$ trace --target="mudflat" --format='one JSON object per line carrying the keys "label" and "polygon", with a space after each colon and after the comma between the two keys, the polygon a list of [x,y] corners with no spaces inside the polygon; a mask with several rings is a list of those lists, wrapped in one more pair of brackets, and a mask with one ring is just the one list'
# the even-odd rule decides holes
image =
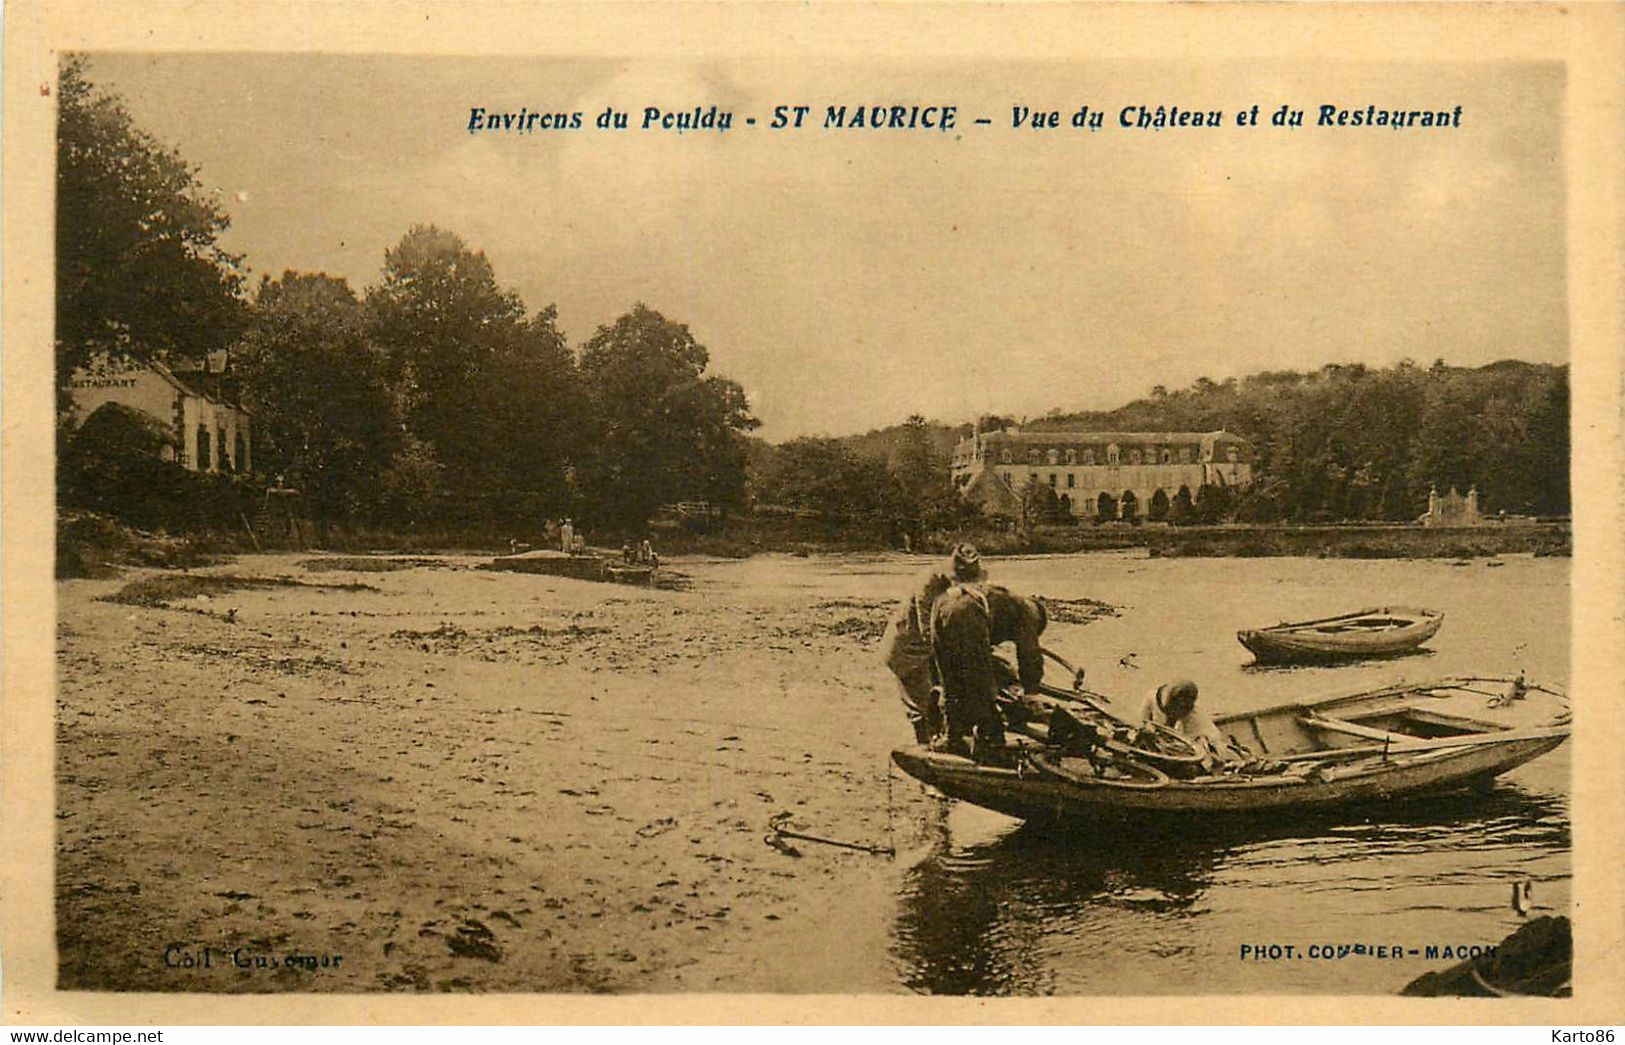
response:
{"label": "mudflat", "polygon": [[[805,926],[823,924],[836,896],[875,885],[887,862],[834,848],[796,859],[763,844],[769,818],[790,811],[802,828],[885,846],[904,807],[929,800],[888,773],[887,755],[909,732],[875,649],[891,603],[755,584],[736,597],[483,571],[471,556],[396,562],[264,554],[189,573],[131,571],[120,578],[59,584],[57,908],[61,988],[160,991],[621,991],[818,989]],[[693,576],[729,564],[676,563]]]}

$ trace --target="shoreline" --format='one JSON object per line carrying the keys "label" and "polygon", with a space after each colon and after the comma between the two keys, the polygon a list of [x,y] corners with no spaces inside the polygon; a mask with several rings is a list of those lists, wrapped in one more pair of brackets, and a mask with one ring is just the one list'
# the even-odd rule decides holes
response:
{"label": "shoreline", "polygon": [[[1023,532],[977,528],[933,534],[909,550],[843,525],[741,516],[706,534],[668,526],[655,531],[655,545],[662,558],[739,560],[765,554],[796,555],[939,554],[966,540],[990,556],[1067,554],[1144,549],[1150,557],[1293,557],[1359,559],[1470,559],[1519,554],[1572,558],[1572,529],[1569,521],[1494,524],[1470,528],[1431,528],[1398,524],[1333,524],[1312,526],[1261,524],[1173,527],[1158,524],[1042,527]],[[88,513],[70,513],[57,519],[57,579],[112,576],[119,567],[189,568],[218,564],[233,556],[287,554],[356,556],[507,555],[515,546],[487,535],[463,533],[336,533],[264,551],[247,544],[244,535],[209,533],[181,536],[144,533]],[[614,547],[593,547],[593,553],[611,560],[620,558]]]}

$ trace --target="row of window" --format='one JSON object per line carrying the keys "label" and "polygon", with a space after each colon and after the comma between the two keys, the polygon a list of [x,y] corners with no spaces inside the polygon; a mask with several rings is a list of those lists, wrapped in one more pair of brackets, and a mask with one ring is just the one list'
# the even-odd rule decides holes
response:
{"label": "row of window", "polygon": [[[1061,476],[1053,472],[1048,474],[1047,479],[1048,485],[1053,489],[1059,488]],[[1076,475],[1072,473],[1066,473],[1064,477],[1066,489],[1076,489]],[[1009,472],[1003,472],[1002,477],[1006,485],[1012,489],[1016,489],[1013,473]]]}
{"label": "row of window", "polygon": [[211,448],[215,446],[221,471],[235,471],[246,466],[246,442],[242,433],[236,434],[233,454],[228,454],[227,438],[224,429],[217,430],[212,439],[209,429],[203,425],[198,425],[196,432],[197,467],[198,471],[211,471]]}
{"label": "row of window", "polygon": [[[1028,450],[1026,463],[1037,466],[1046,462],[1050,465],[1066,464],[1071,465],[1092,465],[1096,463],[1095,452],[1091,447],[1080,452],[1074,448],[1063,452],[1053,449],[1043,452],[1037,449]],[[1189,446],[1175,450],[1168,448],[1141,450],[1134,447],[1127,452],[1129,465],[1174,463],[1191,464],[1195,453]],[[1121,452],[1116,445],[1106,447],[1103,463],[1116,466],[1121,463]],[[1225,460],[1234,463],[1239,461],[1239,449],[1234,446],[1225,447]],[[1015,463],[1012,452],[1008,447],[1000,451],[1000,463],[1007,464]]]}
{"label": "row of window", "polygon": [[[1056,465],[1062,463],[1092,465],[1096,463],[1095,452],[1091,447],[1080,452],[1074,448],[1063,452],[1051,448],[1046,454],[1036,448],[1027,452],[1027,463],[1034,465],[1045,463]],[[1128,463],[1132,465],[1163,463],[1175,463],[1176,452],[1169,448],[1142,450],[1135,448],[1128,450]],[[1104,464],[1113,465],[1121,464],[1121,452],[1117,446],[1107,446],[1104,457]],[[1189,447],[1180,447],[1177,451],[1178,463],[1189,464],[1193,459],[1193,450]],[[1006,447],[1000,454],[1000,463],[1009,464],[1014,462],[1012,451]],[[1234,460],[1234,448],[1230,458]]]}

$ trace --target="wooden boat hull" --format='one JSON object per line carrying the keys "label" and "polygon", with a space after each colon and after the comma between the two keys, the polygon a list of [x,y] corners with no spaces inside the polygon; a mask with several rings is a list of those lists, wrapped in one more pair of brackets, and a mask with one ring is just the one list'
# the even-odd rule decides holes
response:
{"label": "wooden boat hull", "polygon": [[893,751],[893,761],[906,773],[952,797],[1025,820],[1181,818],[1190,816],[1238,818],[1284,812],[1315,813],[1351,807],[1374,808],[1401,799],[1480,785],[1560,746],[1569,734],[1569,707],[1561,692],[1511,679],[1451,679],[1420,685],[1398,685],[1220,717],[1215,725],[1254,759],[1248,770],[1178,780],[1160,773],[1131,777],[1100,776],[1086,759],[1061,756],[1033,737],[1010,735],[1021,747],[1013,769],[978,764],[970,759],[914,746]]}
{"label": "wooden boat hull", "polygon": [[[1238,640],[1262,663],[1302,663],[1393,656],[1414,651],[1439,632],[1444,615],[1425,611],[1384,611],[1365,611],[1329,621],[1282,625],[1272,628],[1244,630],[1237,633]],[[1384,617],[1407,616],[1413,618],[1408,625],[1368,631],[1357,629],[1341,630],[1324,629],[1315,626],[1351,621],[1380,615]]]}
{"label": "wooden boat hull", "polygon": [[1382,771],[1369,771],[1323,780],[1306,779],[1291,784],[1240,779],[1232,783],[1171,782],[1158,786],[1102,781],[1091,785],[1035,773],[1031,768],[1011,769],[979,765],[964,757],[933,752],[919,746],[895,750],[892,759],[904,772],[951,797],[1027,821],[1227,815],[1243,816],[1284,811],[1315,811],[1378,804],[1409,796],[1437,793],[1481,784],[1559,746],[1566,736],[1548,736],[1457,750],[1426,761]]}

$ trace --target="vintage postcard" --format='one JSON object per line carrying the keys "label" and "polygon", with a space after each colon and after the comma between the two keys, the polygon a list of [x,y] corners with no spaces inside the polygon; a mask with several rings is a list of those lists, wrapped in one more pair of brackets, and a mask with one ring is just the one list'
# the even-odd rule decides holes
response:
{"label": "vintage postcard", "polygon": [[5,59],[5,1018],[13,1023],[684,1022],[1184,1022],[1617,1023],[1625,1016],[1621,890],[1621,9],[1615,6],[139,4],[10,4]]}

